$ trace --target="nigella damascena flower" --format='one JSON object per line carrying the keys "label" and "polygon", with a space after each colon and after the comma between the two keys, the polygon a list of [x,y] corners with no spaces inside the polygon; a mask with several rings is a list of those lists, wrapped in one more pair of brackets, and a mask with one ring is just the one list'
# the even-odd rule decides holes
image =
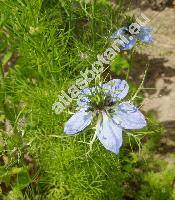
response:
{"label": "nigella damascena flower", "polygon": [[98,119],[96,129],[94,136],[98,138],[105,148],[117,154],[122,144],[122,129],[140,129],[146,126],[146,122],[145,118],[141,112],[130,101],[122,102],[120,101],[128,94],[129,87],[126,81],[118,79],[114,79],[106,83],[96,87],[88,88],[84,89],[81,93],[81,97],[78,102],[79,111],[74,114],[68,121],[65,125],[64,130],[65,133],[70,135],[79,133],[89,125],[92,121],[94,116],[98,114]]}
{"label": "nigella damascena flower", "polygon": [[143,43],[151,44],[149,43],[153,42],[152,29],[149,27],[145,26],[141,26],[138,34],[132,34],[129,32],[129,28],[125,27],[123,27],[119,29],[115,32],[112,34],[111,39],[116,40],[114,39],[118,39],[122,36],[124,36],[127,40],[128,41],[125,45],[125,47],[123,47],[122,45],[121,50],[128,50],[133,48],[137,41],[141,41]]}

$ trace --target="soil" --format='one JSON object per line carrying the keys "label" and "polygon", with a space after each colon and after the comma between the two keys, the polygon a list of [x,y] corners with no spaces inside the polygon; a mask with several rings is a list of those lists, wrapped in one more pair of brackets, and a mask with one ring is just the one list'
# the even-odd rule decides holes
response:
{"label": "soil", "polygon": [[[152,45],[142,47],[137,49],[133,74],[134,79],[139,83],[142,79],[146,68],[148,67],[148,70],[144,86],[146,89],[144,90],[145,98],[142,109],[145,113],[152,112],[159,121],[164,124],[166,132],[164,138],[162,138],[161,148],[167,152],[171,153],[175,152],[175,6],[167,7],[161,11],[156,11],[151,8],[149,4],[144,2],[139,4],[132,4],[133,8],[132,12],[136,14],[139,17],[141,13],[147,16],[151,20],[148,25],[152,27],[154,31],[154,41]],[[135,78],[137,74],[137,80]]]}

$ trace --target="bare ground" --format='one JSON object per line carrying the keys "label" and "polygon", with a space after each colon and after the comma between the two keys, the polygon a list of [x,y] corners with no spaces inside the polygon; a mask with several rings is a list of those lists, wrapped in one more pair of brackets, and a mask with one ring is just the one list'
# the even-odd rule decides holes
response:
{"label": "bare ground", "polygon": [[138,48],[136,57],[135,61],[134,72],[133,70],[134,77],[137,75],[136,81],[140,82],[142,78],[147,64],[149,68],[148,69],[147,76],[145,82],[145,88],[151,88],[144,91],[145,97],[146,97],[142,108],[145,112],[150,112],[154,113],[157,119],[164,124],[166,131],[165,135],[161,142],[160,147],[160,154],[164,152],[169,153],[175,152],[175,7],[168,7],[162,11],[153,11],[148,4],[140,5],[142,4],[135,4],[139,7],[135,8],[133,5],[133,11],[139,17],[141,12],[146,15],[151,20],[149,24],[154,30],[154,43],[151,45],[146,47]]}

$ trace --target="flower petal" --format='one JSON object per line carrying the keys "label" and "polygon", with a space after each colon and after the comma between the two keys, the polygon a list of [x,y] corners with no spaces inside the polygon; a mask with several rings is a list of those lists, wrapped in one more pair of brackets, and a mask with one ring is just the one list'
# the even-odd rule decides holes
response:
{"label": "flower petal", "polygon": [[138,39],[144,43],[149,43],[153,42],[152,29],[149,27],[143,26],[140,28],[140,32],[136,35],[137,39]]}
{"label": "flower petal", "polygon": [[81,94],[86,95],[90,95],[91,93],[92,88],[86,88],[82,90],[81,93]]}
{"label": "flower petal", "polygon": [[81,109],[81,110],[73,115],[68,121],[65,125],[64,130],[65,133],[68,134],[75,134],[81,131],[88,126],[91,122],[93,117],[92,112],[86,112],[85,109]]}
{"label": "flower petal", "polygon": [[125,44],[125,47],[120,47],[122,51],[123,50],[128,50],[132,49],[135,45],[137,41],[133,36],[131,40],[130,37],[130,36],[123,35],[125,36],[125,38],[130,42],[127,44]]}
{"label": "flower petal", "polygon": [[132,38],[130,34],[127,34],[128,30],[128,29],[127,27],[123,27],[117,30],[117,31],[112,34],[111,39],[115,40],[116,39],[120,39],[120,37],[121,35],[125,37],[128,41],[128,44],[125,43],[125,47],[124,47],[120,45],[120,49],[123,50],[128,50],[133,48],[137,41],[137,39],[133,37]]}
{"label": "flower petal", "polygon": [[128,102],[123,102],[125,103],[121,103],[118,107],[115,108],[115,114],[113,115],[113,119],[117,124],[126,129],[140,129],[146,126],[147,124],[144,116],[132,103]]}
{"label": "flower petal", "polygon": [[115,79],[114,79],[110,81],[109,82],[102,85],[102,88],[104,88],[105,92],[106,95],[110,95],[112,97],[112,101],[115,102],[115,101],[123,99],[128,93],[129,87],[129,86],[125,80]]}
{"label": "flower petal", "polygon": [[89,107],[88,105],[90,102],[90,98],[88,96],[92,95],[95,91],[97,89],[97,85],[96,87],[88,88],[83,89],[80,94],[78,99],[77,102],[78,107],[85,108],[87,109]]}
{"label": "flower petal", "polygon": [[112,34],[111,39],[115,39],[119,38],[120,35],[126,34],[126,31],[128,31],[127,27],[123,27],[119,29]]}
{"label": "flower petal", "polygon": [[88,97],[84,96],[79,96],[79,99],[78,97],[77,103],[78,107],[84,108],[88,108],[88,103],[90,103],[90,99]]}
{"label": "flower petal", "polygon": [[115,153],[116,154],[118,154],[120,148],[122,144],[122,129],[116,125],[112,118],[109,118],[106,113],[103,113],[103,120],[97,124],[97,137],[98,137],[100,141],[106,149],[111,151]]}

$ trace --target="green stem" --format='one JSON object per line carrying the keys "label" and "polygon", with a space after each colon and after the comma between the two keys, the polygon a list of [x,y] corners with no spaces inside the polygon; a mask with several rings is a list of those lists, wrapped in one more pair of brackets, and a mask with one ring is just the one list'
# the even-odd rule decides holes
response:
{"label": "green stem", "polygon": [[126,79],[127,81],[129,79],[129,75],[131,71],[132,66],[133,68],[134,59],[134,55],[133,57],[134,53],[134,49],[132,49],[131,52],[130,56],[130,60],[127,74]]}

